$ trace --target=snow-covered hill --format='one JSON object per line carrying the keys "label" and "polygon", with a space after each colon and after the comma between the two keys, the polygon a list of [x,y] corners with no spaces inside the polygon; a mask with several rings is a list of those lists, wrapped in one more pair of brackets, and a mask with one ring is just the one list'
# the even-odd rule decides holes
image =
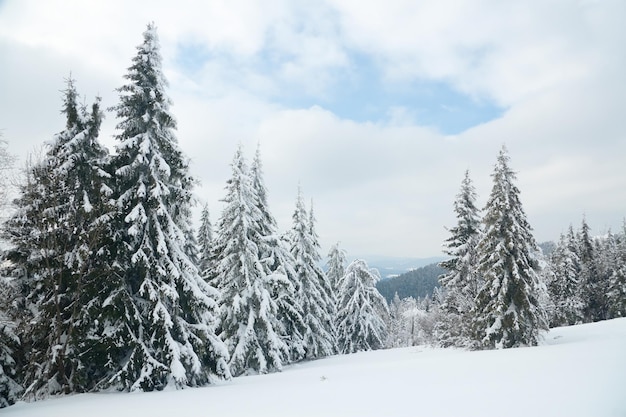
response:
{"label": "snow-covered hill", "polygon": [[0,411],[1,416],[24,417],[57,416],[69,417],[176,416],[359,416],[525,416],[586,416],[591,417],[626,416],[626,318],[597,323],[553,329],[539,347],[477,352],[419,347],[388,350],[333,357],[289,367],[281,373],[239,378],[204,388],[162,392],[128,394],[120,393],[78,395],[27,404],[20,403]]}

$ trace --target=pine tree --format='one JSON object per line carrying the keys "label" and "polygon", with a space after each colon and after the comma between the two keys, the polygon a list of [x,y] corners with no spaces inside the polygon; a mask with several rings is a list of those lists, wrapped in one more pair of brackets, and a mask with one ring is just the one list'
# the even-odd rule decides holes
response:
{"label": "pine tree", "polygon": [[345,274],[346,262],[346,250],[339,248],[339,241],[336,244],[332,246],[328,254],[327,270],[326,274],[330,282],[331,287],[333,291],[333,297],[336,297],[336,295],[340,286],[340,282]]}
{"label": "pine tree", "polygon": [[517,175],[509,168],[509,159],[505,146],[499,154],[492,177],[493,187],[485,209],[485,214],[483,219],[484,233],[478,245],[478,271],[484,279],[484,285],[478,294],[473,315],[473,325],[474,339],[481,348],[507,348],[537,344],[540,338],[540,333],[548,328],[545,307],[541,303],[544,298],[545,287],[538,276],[538,262],[535,255],[538,249],[519,199],[519,190],[513,183]]}
{"label": "pine tree", "polygon": [[360,351],[374,350],[383,348],[387,337],[386,317],[389,313],[385,300],[380,294],[375,286],[376,277],[370,270],[364,260],[355,260],[347,267],[338,296],[337,321],[337,344],[339,353],[352,353]]}
{"label": "pine tree", "polygon": [[213,232],[209,214],[208,205],[205,205],[202,210],[200,224],[200,228],[198,229],[197,238],[199,256],[198,265],[198,269],[202,277],[206,278],[209,273],[211,249],[213,240]]}
{"label": "pine tree", "polygon": [[291,244],[291,254],[295,260],[296,286],[298,293],[298,300],[301,307],[305,326],[304,336],[305,358],[310,359],[331,355],[335,352],[334,322],[334,301],[330,284],[326,275],[318,265],[320,259],[318,238],[315,231],[315,220],[312,209],[308,215],[303,202],[301,193],[299,190],[293,217],[293,224],[288,238]]}
{"label": "pine tree", "polygon": [[256,205],[261,215],[259,220],[260,238],[257,244],[259,252],[259,259],[266,275],[280,278],[273,280],[272,297],[276,302],[278,308],[277,316],[282,326],[282,332],[281,336],[289,348],[288,363],[302,359],[305,355],[304,336],[306,328],[303,317],[302,307],[299,303],[296,292],[297,280],[297,273],[295,269],[296,262],[289,249],[289,245],[280,238],[276,221],[269,209],[267,198],[268,193],[263,178],[263,171],[259,145],[258,145],[250,171],[252,186],[256,199]]}
{"label": "pine tree", "polygon": [[0,277],[0,408],[6,407],[16,402],[20,397],[23,391],[22,387],[18,382],[19,365],[20,360],[21,342],[17,333],[15,316],[13,318],[9,311],[15,311],[16,307],[12,302],[12,295],[16,290],[5,277]]}
{"label": "pine tree", "polygon": [[[120,103],[114,107],[118,118],[117,153],[113,161],[116,177],[117,215],[116,257],[120,279],[105,305],[111,309],[106,318],[116,324],[110,336],[116,354],[109,366],[111,375],[105,385],[124,390],[159,390],[169,386],[177,387],[202,385],[221,377],[228,377],[226,348],[215,334],[218,292],[202,280],[195,266],[190,242],[194,242],[191,226],[191,212],[193,179],[189,174],[188,162],[179,148],[175,134],[176,122],[170,111],[171,102],[166,93],[167,83],[161,69],[160,47],[154,24],[149,24],[127,74],[128,83],[118,89]],[[125,336],[124,346],[118,345]]]}
{"label": "pine tree", "polygon": [[213,275],[222,292],[221,337],[225,342],[231,355],[229,365],[231,373],[236,376],[247,373],[264,373],[282,369],[283,364],[289,357],[289,347],[283,338],[284,330],[278,316],[278,305],[273,295],[277,286],[290,286],[288,279],[282,274],[267,274],[259,256],[259,248],[258,244],[261,240],[261,222],[262,214],[257,205],[257,197],[240,146],[231,164],[232,172],[231,178],[227,181],[226,196],[223,200],[225,207],[218,222],[217,233],[213,248]]}
{"label": "pine tree", "polygon": [[469,171],[466,171],[460,191],[454,203],[454,210],[457,216],[457,225],[449,230],[451,235],[445,242],[445,253],[452,258],[439,264],[448,271],[439,277],[440,285],[446,290],[441,306],[443,313],[442,319],[438,326],[437,332],[442,346],[462,346],[467,345],[470,331],[468,325],[471,321],[471,313],[474,307],[474,301],[482,284],[481,279],[476,270],[477,266],[477,258],[476,247],[480,237],[480,220],[478,210],[476,206],[476,192],[469,175]]}
{"label": "pine tree", "polygon": [[[17,358],[21,349],[21,342],[16,331],[16,320],[9,312],[18,310],[12,303],[10,294],[15,293],[16,289],[11,285],[9,280],[0,275],[0,409],[12,404],[21,396],[22,388],[17,381],[17,377],[19,365]],[[6,141],[2,140],[0,131],[0,211],[8,205],[9,173],[13,166],[14,158],[6,149]]]}
{"label": "pine tree", "polygon": [[617,268],[617,247],[618,245],[616,235],[609,229],[605,235],[594,240],[596,257],[595,256],[596,274],[596,299],[599,305],[597,316],[597,320],[605,320],[610,318],[609,309],[609,302],[608,295],[611,277]]}
{"label": "pine tree", "polygon": [[613,318],[620,317],[626,317],[626,220],[624,220],[623,229],[617,240],[614,255],[614,267],[609,279],[607,295],[607,301],[609,312],[609,317]]}
{"label": "pine tree", "polygon": [[554,327],[565,325],[571,325],[582,322],[584,304],[580,296],[580,288],[578,276],[580,272],[580,264],[578,256],[576,252],[576,238],[571,224],[566,235],[562,235],[557,246],[550,256],[550,269],[552,277],[548,285],[548,289],[553,306],[553,310],[550,325]]}
{"label": "pine tree", "polygon": [[11,174],[15,160],[15,156],[10,153],[7,149],[7,141],[2,138],[2,132],[0,132],[0,216],[4,216],[3,210],[10,204],[9,197],[9,190],[11,186],[10,180]]}
{"label": "pine tree", "polygon": [[591,230],[584,216],[580,228],[578,235],[578,245],[577,249],[581,267],[580,274],[581,297],[585,301],[584,316],[585,322],[594,322],[600,320],[604,320],[606,316],[605,284],[598,270],[598,253],[590,233]]}
{"label": "pine tree", "polygon": [[82,307],[90,302],[89,280],[105,274],[108,268],[102,264],[97,250],[100,245],[101,232],[110,219],[108,201],[111,190],[107,184],[110,176],[105,170],[107,152],[97,141],[102,116],[97,99],[90,112],[77,104],[77,94],[73,79],[68,79],[62,113],[66,115],[66,128],[53,139],[43,160],[30,168],[21,196],[17,201],[17,213],[7,224],[5,229],[15,247],[10,253],[24,299],[25,313],[22,339],[28,352],[27,365],[25,372],[26,396],[39,398],[58,393],[81,392],[91,389],[93,385],[92,375],[85,373],[88,367],[84,334],[92,323]]}

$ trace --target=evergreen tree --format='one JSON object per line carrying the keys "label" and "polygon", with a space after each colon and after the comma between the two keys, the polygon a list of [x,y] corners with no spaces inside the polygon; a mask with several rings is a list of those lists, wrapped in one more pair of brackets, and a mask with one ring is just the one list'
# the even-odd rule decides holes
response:
{"label": "evergreen tree", "polygon": [[596,320],[605,320],[610,318],[608,295],[611,277],[617,268],[617,247],[618,245],[616,235],[609,229],[606,235],[594,240],[596,257],[595,256],[596,274],[596,288],[595,293],[597,302],[599,307]]}
{"label": "evergreen tree", "polygon": [[551,278],[548,285],[548,289],[553,307],[550,323],[551,327],[556,327],[564,325],[572,325],[581,322],[583,318],[583,310],[584,304],[580,296],[580,288],[578,276],[580,272],[580,264],[578,256],[576,252],[576,239],[572,226],[570,225],[567,235],[562,235],[557,246],[550,256],[550,264]]}
{"label": "evergreen tree", "polygon": [[296,208],[292,217],[293,223],[289,238],[291,245],[291,254],[295,260],[296,286],[298,293],[298,300],[301,307],[305,326],[304,336],[305,358],[310,359],[331,355],[335,352],[334,323],[334,301],[330,284],[326,275],[318,265],[320,259],[318,238],[315,231],[315,219],[311,211],[308,216],[299,190],[296,202]]}
{"label": "evergreen tree", "polygon": [[[21,349],[21,342],[16,331],[16,319],[9,313],[17,310],[16,306],[11,303],[10,298],[10,294],[15,293],[16,289],[11,285],[9,280],[0,275],[0,408],[8,406],[12,404],[18,399],[22,392],[22,388],[17,381],[18,368],[19,366],[17,358]],[[0,210],[8,205],[8,191],[9,187],[8,178],[8,173],[12,169],[14,157],[6,150],[6,141],[0,139]]]}
{"label": "evergreen tree", "polygon": [[167,84],[161,68],[160,46],[154,24],[150,24],[144,33],[142,42],[125,77],[129,82],[118,89],[120,103],[113,108],[118,116],[117,154],[113,161],[117,181],[116,194],[117,198],[116,273],[121,276],[105,304],[109,309],[105,318],[116,325],[109,336],[115,355],[108,365],[111,374],[105,385],[124,390],[159,390],[169,386],[177,387],[202,385],[220,377],[228,377],[227,353],[224,345],[215,334],[216,318],[218,314],[217,291],[202,280],[194,263],[191,243],[195,243],[191,227],[192,178],[189,174],[188,162],[179,148],[175,134],[176,122],[170,111],[171,102],[165,92]]}
{"label": "evergreen tree", "polygon": [[538,262],[535,255],[538,250],[519,198],[519,190],[513,183],[517,175],[509,168],[509,159],[505,146],[499,154],[492,177],[493,187],[486,207],[483,221],[484,233],[478,245],[478,271],[484,279],[484,285],[478,294],[473,315],[473,325],[474,339],[480,348],[506,348],[538,344],[540,332],[548,329],[545,306],[541,304],[544,297],[545,288],[538,275]]}
{"label": "evergreen tree", "polygon": [[346,262],[346,251],[339,247],[339,241],[336,244],[332,246],[328,254],[327,270],[326,274],[330,282],[331,287],[333,291],[333,296],[335,297],[339,290],[341,280],[345,274]]}
{"label": "evergreen tree", "polygon": [[385,301],[375,287],[375,278],[364,260],[355,260],[347,267],[345,277],[344,275],[338,296],[337,321],[337,344],[339,353],[352,353],[360,351],[374,350],[383,348],[387,337],[386,320],[388,309]]}
{"label": "evergreen tree", "polygon": [[391,348],[404,347],[413,346],[417,338],[417,304],[414,298],[410,297],[401,299],[396,292],[389,306],[389,313],[387,325],[387,339],[384,347]]}
{"label": "evergreen tree", "polygon": [[280,238],[276,221],[269,209],[267,198],[268,193],[264,183],[262,163],[260,155],[260,147],[258,145],[250,171],[252,186],[256,199],[256,205],[261,215],[259,220],[260,238],[257,244],[259,252],[259,258],[265,274],[279,278],[273,280],[272,297],[276,302],[278,308],[277,316],[282,326],[282,332],[281,336],[289,348],[289,356],[286,361],[292,362],[303,358],[305,354],[304,337],[306,326],[303,319],[303,311],[296,294],[297,274],[295,267],[296,262],[289,249],[289,245]]}
{"label": "evergreen tree", "polygon": [[13,317],[8,313],[17,306],[11,304],[11,296],[16,290],[6,278],[0,276],[0,408],[6,407],[16,402],[20,397],[23,390],[21,386],[18,382],[19,362],[21,343],[17,333],[15,317]]}
{"label": "evergreen tree", "polygon": [[279,307],[274,296],[276,287],[291,285],[283,274],[267,274],[259,256],[259,244],[262,234],[261,230],[262,214],[257,204],[257,197],[240,146],[231,164],[232,176],[227,182],[225,202],[225,207],[219,220],[212,254],[214,278],[222,291],[221,338],[225,341],[231,356],[229,364],[231,373],[236,376],[247,373],[264,373],[282,369],[283,364],[289,357],[289,347],[282,336],[285,332],[282,323],[278,318]]}
{"label": "evergreen tree", "polygon": [[607,295],[607,302],[609,310],[609,317],[613,318],[620,317],[626,317],[626,219],[623,225],[623,230],[616,243],[614,258],[614,267],[610,276],[609,281]]}
{"label": "evergreen tree", "polygon": [[605,283],[598,270],[598,254],[591,236],[590,231],[591,230],[584,217],[578,235],[578,246],[577,248],[581,266],[580,275],[581,297],[585,301],[584,316],[585,322],[594,322],[600,320],[604,320],[606,317]]}
{"label": "evergreen tree", "polygon": [[4,209],[11,204],[8,197],[11,186],[10,179],[13,166],[16,157],[7,151],[7,141],[2,138],[2,132],[0,132],[0,216],[4,216]]}
{"label": "evergreen tree", "polygon": [[200,224],[200,228],[198,229],[197,240],[199,251],[198,269],[202,277],[206,278],[209,273],[211,249],[213,240],[213,233],[209,215],[208,205],[205,205],[202,210]]}
{"label": "evergreen tree", "polygon": [[85,338],[92,321],[86,315],[83,306],[88,304],[93,293],[88,284],[90,280],[107,272],[108,266],[103,263],[99,249],[101,232],[110,219],[108,200],[111,190],[107,184],[110,176],[105,170],[107,152],[97,141],[102,116],[98,99],[90,111],[77,105],[77,95],[73,79],[68,79],[62,112],[66,117],[66,128],[53,139],[43,160],[30,167],[21,197],[16,200],[16,214],[5,224],[5,234],[15,247],[7,254],[14,266],[13,274],[19,283],[24,311],[22,340],[28,353],[24,379],[27,397],[39,398],[58,393],[81,392],[91,389],[93,385],[92,375],[85,372],[89,368]]}
{"label": "evergreen tree", "polygon": [[469,171],[466,171],[460,191],[454,203],[454,210],[457,216],[457,225],[449,230],[451,235],[445,242],[445,253],[452,258],[439,264],[448,271],[438,278],[445,292],[441,307],[443,312],[442,320],[438,325],[437,333],[442,345],[447,346],[453,345],[462,346],[467,344],[469,336],[469,325],[475,299],[482,285],[480,277],[476,270],[477,259],[476,248],[480,235],[480,221],[476,202],[476,192],[469,175]]}

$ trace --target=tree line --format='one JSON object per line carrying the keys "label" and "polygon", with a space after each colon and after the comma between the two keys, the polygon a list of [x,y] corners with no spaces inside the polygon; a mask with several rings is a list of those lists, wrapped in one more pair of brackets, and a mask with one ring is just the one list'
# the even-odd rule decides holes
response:
{"label": "tree line", "polygon": [[593,237],[585,218],[576,232],[571,224],[550,253],[543,254],[534,239],[519,198],[519,190],[514,183],[516,176],[509,166],[508,151],[503,146],[492,174],[493,188],[481,215],[476,203],[477,195],[467,170],[454,204],[457,221],[444,245],[449,259],[439,264],[447,271],[439,276],[440,288],[435,288],[432,295],[420,299],[395,297],[390,304],[389,345],[396,346],[429,343],[444,347],[453,346],[474,349],[504,348],[536,345],[549,327],[586,323],[626,316],[626,219],[622,232],[614,235],[610,230],[603,236]]}
{"label": "tree line", "polygon": [[161,67],[160,48],[155,26],[149,24],[125,77],[126,83],[118,89],[119,103],[110,109],[117,115],[116,153],[111,154],[98,141],[103,111],[97,98],[92,106],[78,105],[75,80],[68,79],[61,108],[67,122],[63,131],[54,136],[41,160],[30,162],[14,206],[14,212],[2,226],[2,237],[12,245],[3,253],[0,316],[0,406],[7,406],[19,399],[36,400],[55,395],[106,390],[145,391],[203,385],[241,375],[278,371],[287,363],[382,347],[385,339],[387,306],[375,287],[376,276],[362,260],[345,265],[345,252],[336,246],[331,250],[328,274],[320,268],[320,249],[312,206],[307,208],[299,191],[290,231],[280,235],[268,205],[259,149],[249,167],[241,147],[236,150],[227,184],[223,210],[214,231],[206,207],[197,233],[191,223],[194,178],[190,177],[188,161],[177,144],[175,120]]}

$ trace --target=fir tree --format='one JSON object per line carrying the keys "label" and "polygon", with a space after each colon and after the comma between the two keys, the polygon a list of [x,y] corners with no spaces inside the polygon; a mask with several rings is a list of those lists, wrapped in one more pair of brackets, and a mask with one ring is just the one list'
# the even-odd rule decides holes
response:
{"label": "fir tree", "polygon": [[610,318],[622,317],[626,317],[626,220],[624,220],[623,229],[621,234],[617,240],[614,255],[614,267],[609,278],[607,297],[607,301]]}
{"label": "fir tree", "polygon": [[293,217],[293,224],[288,238],[291,243],[291,254],[295,260],[296,286],[298,293],[298,300],[301,307],[305,324],[304,341],[306,360],[330,355],[335,352],[334,324],[334,301],[330,284],[325,274],[318,265],[320,259],[318,238],[315,231],[315,221],[312,210],[307,214],[300,191],[299,190]]}
{"label": "fir tree", "polygon": [[328,254],[327,270],[326,274],[330,282],[331,287],[333,291],[333,297],[336,297],[336,295],[340,286],[340,282],[345,274],[346,262],[346,250],[339,248],[339,241],[336,244],[332,246]]}
{"label": "fir tree", "polygon": [[485,214],[483,219],[484,233],[478,245],[478,270],[484,280],[484,285],[478,294],[473,315],[473,325],[474,339],[481,348],[507,348],[537,344],[540,338],[541,331],[548,329],[545,308],[541,303],[544,298],[545,288],[538,275],[538,262],[535,255],[538,250],[519,198],[519,191],[513,182],[517,176],[509,167],[509,158],[504,146],[499,154],[492,177],[493,187],[485,209]]}
{"label": "fir tree", "polygon": [[77,95],[73,79],[68,79],[62,113],[66,115],[66,128],[53,139],[43,160],[31,167],[21,196],[17,201],[17,213],[7,224],[6,231],[15,247],[10,253],[24,299],[25,313],[22,339],[28,352],[25,374],[26,396],[39,398],[58,393],[82,392],[93,388],[92,375],[85,372],[89,367],[85,336],[92,323],[83,306],[88,304],[93,293],[87,283],[96,276],[103,276],[109,269],[101,260],[99,249],[102,230],[110,219],[108,200],[111,191],[108,184],[110,176],[105,170],[107,152],[97,141],[102,116],[98,99],[90,111],[77,105]]}
{"label": "fir tree", "polygon": [[116,245],[117,272],[121,277],[105,305],[111,309],[106,318],[115,324],[116,330],[109,334],[116,354],[109,365],[111,374],[106,384],[121,390],[158,390],[170,386],[178,387],[203,385],[219,377],[228,377],[226,348],[215,334],[218,292],[202,280],[194,263],[190,242],[194,243],[190,215],[194,180],[189,174],[188,162],[179,148],[175,134],[176,122],[170,111],[171,102],[166,93],[167,83],[161,69],[160,47],[154,24],[150,24],[144,33],[142,42],[125,77],[129,82],[118,89],[120,103],[113,108],[118,116],[117,154],[113,161],[116,177],[117,228]]}
{"label": "fir tree", "polygon": [[213,248],[213,269],[212,273],[222,292],[221,305],[221,337],[226,344],[231,356],[229,364],[231,373],[236,376],[246,373],[264,373],[282,369],[283,364],[289,357],[289,347],[283,337],[284,333],[283,323],[278,319],[278,306],[275,297],[275,287],[291,285],[283,274],[267,274],[260,258],[259,244],[262,235],[261,226],[262,213],[257,204],[257,197],[240,146],[231,164],[232,172],[231,178],[227,181],[225,207],[218,222],[217,233]]}
{"label": "fir tree", "polygon": [[[17,324],[15,315],[9,313],[18,311],[18,307],[11,302],[11,294],[17,292],[9,280],[0,274],[0,409],[12,404],[21,396],[22,388],[17,381],[17,377],[19,364],[17,358],[21,350],[21,342],[16,331]],[[6,149],[6,142],[2,140],[0,131],[0,210],[8,205],[8,173],[12,169],[14,158]]]}
{"label": "fir tree", "polygon": [[276,220],[270,212],[267,197],[268,193],[263,178],[263,171],[259,145],[258,145],[250,171],[252,186],[256,199],[256,205],[261,215],[259,220],[260,238],[257,244],[259,252],[259,259],[266,275],[279,277],[273,281],[272,298],[276,300],[278,309],[277,316],[282,325],[282,332],[281,336],[289,348],[288,362],[292,362],[303,358],[305,354],[304,335],[306,328],[302,315],[304,310],[298,301],[296,292],[297,274],[295,267],[296,262],[289,249],[289,245],[279,237]]}
{"label": "fir tree", "polygon": [[576,252],[576,238],[571,224],[566,235],[562,235],[557,246],[550,256],[550,266],[551,278],[548,284],[548,289],[553,307],[552,316],[550,321],[550,325],[556,327],[564,325],[570,325],[582,322],[584,304],[580,296],[580,287],[579,282],[580,264],[578,256]]}
{"label": "fir tree", "polygon": [[18,336],[16,327],[17,323],[14,317],[9,314],[10,311],[15,311],[16,306],[11,301],[12,295],[16,290],[12,286],[9,280],[0,276],[0,408],[6,407],[16,402],[20,397],[23,391],[22,387],[18,382],[19,362],[20,360],[21,342]]}
{"label": "fir tree", "polygon": [[337,321],[337,344],[339,353],[352,353],[360,351],[374,350],[383,348],[387,336],[386,317],[389,313],[385,300],[376,289],[375,285],[376,277],[370,270],[364,260],[355,260],[347,267],[338,296]]}
{"label": "fir tree", "polygon": [[593,322],[606,319],[606,292],[605,282],[601,276],[598,269],[598,253],[590,233],[590,228],[584,217],[578,235],[578,245],[577,249],[581,267],[580,274],[581,297],[585,301],[584,316],[585,322]]}
{"label": "fir tree", "polygon": [[438,278],[445,292],[441,307],[443,312],[442,320],[438,325],[437,333],[443,346],[455,345],[460,346],[466,345],[469,337],[469,330],[468,325],[471,321],[471,312],[474,306],[474,301],[482,284],[477,269],[477,259],[476,248],[480,235],[480,220],[476,203],[476,192],[469,175],[469,171],[466,171],[460,191],[454,203],[454,210],[457,216],[457,225],[449,230],[451,235],[445,242],[445,253],[452,258],[439,264],[448,271]]}
{"label": "fir tree", "polygon": [[206,278],[209,273],[211,249],[213,240],[213,233],[209,215],[208,205],[205,205],[202,210],[200,222],[200,228],[198,229],[197,238],[199,256],[198,265],[198,269],[202,277]]}
{"label": "fir tree", "polygon": [[13,166],[16,157],[7,151],[7,141],[2,138],[2,132],[0,132],[0,216],[4,216],[3,210],[10,205],[9,197],[9,190],[11,187],[10,179]]}

